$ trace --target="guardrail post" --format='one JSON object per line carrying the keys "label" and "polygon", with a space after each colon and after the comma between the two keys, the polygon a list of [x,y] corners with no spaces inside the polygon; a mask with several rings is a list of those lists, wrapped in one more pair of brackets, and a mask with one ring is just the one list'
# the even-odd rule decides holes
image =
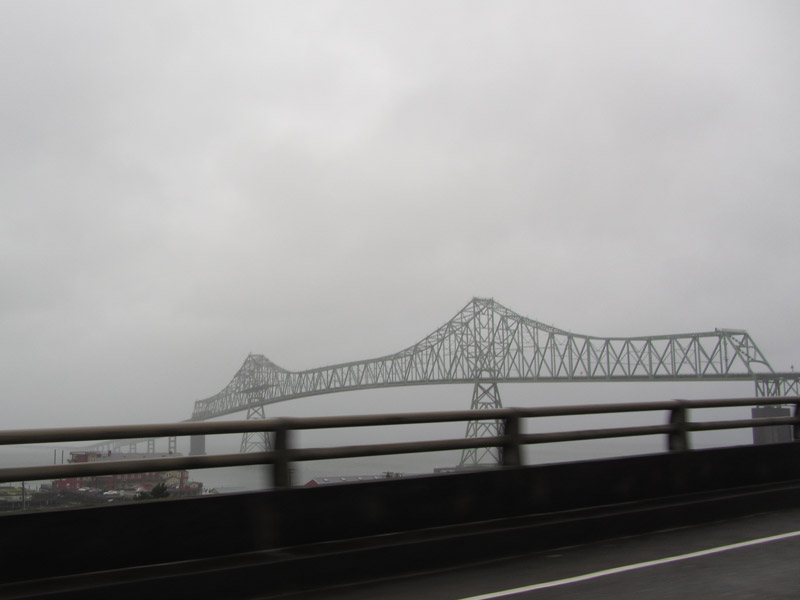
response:
{"label": "guardrail post", "polygon": [[[795,423],[793,426],[793,439],[796,441],[800,440],[800,423]],[[797,419],[800,415],[800,403],[794,403],[794,411],[793,416]]]}
{"label": "guardrail post", "polygon": [[688,438],[686,424],[687,426],[687,407],[679,400],[678,405],[671,409],[670,414],[670,425],[672,425],[672,430],[668,435],[668,451],[685,451],[689,450]]}
{"label": "guardrail post", "polygon": [[274,440],[275,444],[274,449],[275,458],[273,464],[273,484],[275,488],[287,488],[291,486],[288,455],[288,444],[289,432],[285,425],[282,424],[276,427]]}
{"label": "guardrail post", "polygon": [[513,467],[521,466],[520,433],[520,416],[515,412],[503,417],[503,428],[504,442],[502,448],[502,466]]}

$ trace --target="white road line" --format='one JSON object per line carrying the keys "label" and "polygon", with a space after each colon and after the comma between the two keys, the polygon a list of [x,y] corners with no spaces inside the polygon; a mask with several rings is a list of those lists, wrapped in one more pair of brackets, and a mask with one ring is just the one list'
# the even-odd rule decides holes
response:
{"label": "white road line", "polygon": [[459,599],[460,600],[489,600],[509,596],[516,594],[580,582],[615,574],[708,555],[745,547],[771,542],[788,538],[800,536],[800,530],[787,533],[751,540],[690,553],[618,567],[563,579],[540,583],[527,586]]}

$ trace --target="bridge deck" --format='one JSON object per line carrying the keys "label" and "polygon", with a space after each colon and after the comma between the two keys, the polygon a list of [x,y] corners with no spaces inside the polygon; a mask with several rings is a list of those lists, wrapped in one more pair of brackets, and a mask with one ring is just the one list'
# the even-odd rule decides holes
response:
{"label": "bridge deck", "polygon": [[436,598],[440,600],[491,600],[495,598],[550,600],[573,598],[602,598],[664,600],[683,598],[726,598],[737,600],[797,597],[797,556],[800,551],[800,511],[799,507],[721,520],[693,526],[533,553],[440,571],[393,578],[381,581],[320,589],[290,596],[296,600],[403,600],[407,598]]}

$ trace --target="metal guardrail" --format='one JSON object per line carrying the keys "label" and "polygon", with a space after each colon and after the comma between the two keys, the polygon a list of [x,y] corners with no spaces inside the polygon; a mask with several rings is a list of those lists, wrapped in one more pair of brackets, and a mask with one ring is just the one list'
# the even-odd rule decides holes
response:
{"label": "metal guardrail", "polygon": [[[0,483],[91,476],[267,464],[271,466],[274,487],[290,487],[289,466],[292,462],[497,447],[502,449],[502,466],[520,466],[522,445],[650,435],[667,435],[667,451],[689,451],[689,432],[787,425],[793,426],[793,440],[800,440],[800,396],[787,397],[727,399],[604,404],[595,405],[455,411],[324,417],[241,420],[215,423],[201,422],[143,425],[0,431],[0,445],[52,443],[143,437],[210,435],[252,432],[274,432],[274,449],[267,452],[75,463],[47,466],[6,468],[0,469]],[[310,448],[295,448],[290,445],[292,432],[302,430],[441,423],[473,420],[502,422],[502,436]],[[521,433],[521,419],[640,412],[667,411],[670,417],[667,424],[541,433]],[[794,405],[793,416],[705,422],[690,422],[689,411],[694,409],[759,406]]]}

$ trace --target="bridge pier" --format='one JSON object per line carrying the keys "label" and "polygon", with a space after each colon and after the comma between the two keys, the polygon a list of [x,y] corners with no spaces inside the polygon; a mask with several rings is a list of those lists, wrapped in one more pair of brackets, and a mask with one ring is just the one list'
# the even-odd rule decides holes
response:
{"label": "bridge pier", "polygon": [[189,456],[202,456],[206,455],[205,444],[206,440],[206,436],[201,434],[202,435],[194,435],[190,436],[190,449]]}
{"label": "bridge pier", "polygon": [[[471,410],[492,409],[502,408],[502,403],[496,381],[479,381],[475,383],[471,405]],[[462,450],[462,454],[459,467],[476,467],[482,465],[497,465],[501,463],[501,452],[499,448],[488,447],[486,448],[474,448]],[[468,422],[465,437],[469,438],[492,437],[503,435],[503,428],[501,422],[497,419],[486,421],[474,420]]]}
{"label": "bridge pier", "polygon": [[[793,441],[793,427],[790,425],[779,425],[781,426],[758,427],[753,429],[753,443],[758,445],[788,442]],[[761,418],[782,417],[787,417],[791,416],[791,412],[789,408],[781,406],[771,406],[759,406],[752,409],[752,417],[755,419]]]}
{"label": "bridge pier", "polygon": [[[243,433],[240,449],[240,453],[255,452],[266,452],[273,448],[271,442],[268,432],[263,431],[261,432],[249,432]],[[258,405],[253,407],[248,407],[247,420],[260,419],[265,419],[264,405]]]}
{"label": "bridge pier", "polygon": [[[757,374],[755,382],[756,386],[756,397],[764,397],[764,405],[755,407],[751,411],[752,419],[791,416],[791,412],[788,407],[770,402],[770,398],[793,396],[800,396],[800,374],[793,371],[789,373],[775,373]],[[781,426],[761,427],[753,429],[753,443],[757,445],[788,442],[798,439],[798,426],[785,425]],[[795,404],[794,416],[798,416],[800,405]]]}

